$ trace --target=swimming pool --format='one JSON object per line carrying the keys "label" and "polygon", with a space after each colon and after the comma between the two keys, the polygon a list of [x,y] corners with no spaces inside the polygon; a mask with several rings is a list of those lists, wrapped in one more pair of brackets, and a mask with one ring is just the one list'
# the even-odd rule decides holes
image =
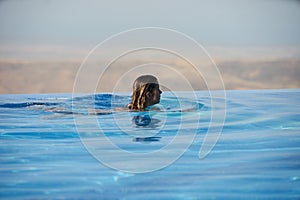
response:
{"label": "swimming pool", "polygon": [[[64,199],[200,199],[239,199],[244,198],[271,199],[300,199],[300,89],[281,90],[226,91],[226,118],[220,137],[213,149],[204,159],[199,159],[199,153],[208,129],[208,123],[211,119],[211,100],[208,92],[201,91],[197,92],[200,97],[196,102],[185,101],[188,106],[197,106],[198,112],[168,112],[178,106],[176,100],[163,93],[161,105],[168,111],[135,117],[136,113],[119,112],[102,115],[87,115],[90,105],[89,100],[94,99],[96,109],[104,109],[127,104],[130,99],[129,94],[119,95],[103,94],[74,98],[69,94],[0,95],[0,102],[0,167],[0,199]],[[90,153],[93,149],[93,143],[86,143],[81,139],[86,137],[89,141],[96,138],[98,151],[110,157],[110,147],[100,144],[103,137],[107,138],[118,148],[130,153],[157,152],[173,141],[178,129],[182,130],[181,138],[192,133],[197,124],[192,143],[187,145],[182,155],[172,163],[147,173],[134,173],[110,168],[108,164]],[[111,160],[125,166],[131,162],[125,159],[115,161],[112,155]],[[78,124],[74,118],[79,119],[84,132],[78,131]],[[95,128],[89,124],[96,118],[99,127]],[[187,142],[183,140],[177,140],[176,146]],[[161,154],[163,159],[173,155],[171,150],[170,155]],[[72,103],[79,106],[76,110],[72,110]],[[143,167],[143,162],[135,164]],[[156,162],[151,157],[150,162]],[[187,97],[192,94],[186,93]]]}

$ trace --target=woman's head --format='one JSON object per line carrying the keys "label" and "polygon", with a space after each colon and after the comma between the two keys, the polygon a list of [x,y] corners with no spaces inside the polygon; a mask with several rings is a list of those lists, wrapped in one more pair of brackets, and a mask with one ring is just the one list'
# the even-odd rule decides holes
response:
{"label": "woman's head", "polygon": [[159,103],[160,99],[161,89],[160,91],[159,86],[157,78],[151,75],[142,75],[135,80],[133,84],[133,91],[131,104],[129,104],[129,108],[133,110],[145,110],[146,107],[149,106]]}

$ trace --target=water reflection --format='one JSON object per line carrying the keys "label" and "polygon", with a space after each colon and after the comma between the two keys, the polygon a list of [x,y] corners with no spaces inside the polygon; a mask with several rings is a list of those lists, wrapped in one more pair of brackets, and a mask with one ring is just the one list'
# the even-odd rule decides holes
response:
{"label": "water reflection", "polygon": [[132,140],[135,142],[155,142],[160,141],[161,137],[137,137]]}
{"label": "water reflection", "polygon": [[[152,117],[147,113],[140,113],[137,115],[133,116],[132,121],[133,126],[134,124],[134,128],[139,129],[136,131],[145,131],[145,136],[149,130],[155,130],[159,131],[160,123],[161,125],[161,120]],[[153,142],[160,141],[161,137],[153,136],[149,137],[136,137],[132,140],[135,142]]]}
{"label": "water reflection", "polygon": [[147,113],[142,113],[144,114],[139,114],[134,116],[133,115],[132,122],[135,126],[133,127],[138,128],[155,129],[157,129],[160,127],[161,121],[161,120],[152,117]]}
{"label": "water reflection", "polygon": [[132,118],[132,122],[137,126],[135,127],[141,127],[148,126],[151,122],[152,121],[150,116],[148,114],[146,115],[141,115],[135,116]]}

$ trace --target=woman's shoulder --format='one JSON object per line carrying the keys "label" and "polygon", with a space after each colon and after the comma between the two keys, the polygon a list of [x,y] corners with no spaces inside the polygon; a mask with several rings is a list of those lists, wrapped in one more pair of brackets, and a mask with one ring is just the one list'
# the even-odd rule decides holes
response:
{"label": "woman's shoulder", "polygon": [[128,104],[126,107],[117,107],[112,110],[119,112],[130,111],[131,110],[129,106],[128,108]]}

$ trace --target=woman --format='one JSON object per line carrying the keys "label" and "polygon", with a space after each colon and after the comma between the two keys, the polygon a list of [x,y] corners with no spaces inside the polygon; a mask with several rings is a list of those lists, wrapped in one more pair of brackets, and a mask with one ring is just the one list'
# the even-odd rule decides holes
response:
{"label": "woman", "polygon": [[133,91],[131,103],[128,104],[127,107],[123,108],[116,108],[115,107],[113,111],[107,110],[89,110],[89,114],[94,115],[92,114],[101,115],[110,114],[114,111],[145,111],[149,110],[149,107],[156,104],[160,102],[160,95],[162,92],[159,88],[159,86],[157,78],[151,75],[142,75],[135,80],[133,84]]}
{"label": "woman", "polygon": [[143,111],[147,110],[150,106],[154,105],[160,102],[160,96],[162,92],[159,88],[159,86],[157,78],[151,75],[142,75],[135,80],[133,84],[133,89],[132,100],[130,104],[128,104],[127,108],[132,111]]}

